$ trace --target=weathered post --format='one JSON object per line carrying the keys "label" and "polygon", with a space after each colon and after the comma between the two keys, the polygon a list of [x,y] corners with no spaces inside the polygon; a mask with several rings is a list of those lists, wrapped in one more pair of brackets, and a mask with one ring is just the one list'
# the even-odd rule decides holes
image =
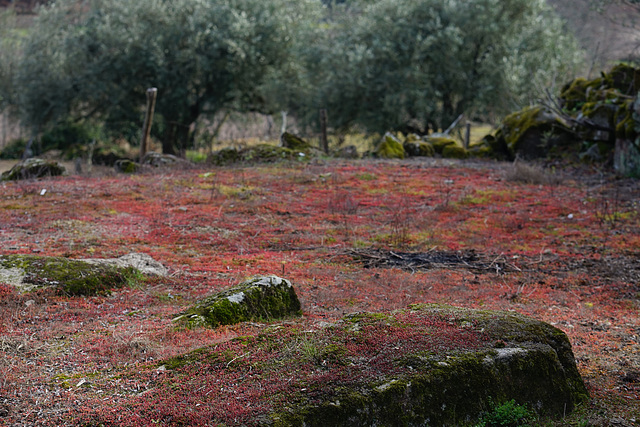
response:
{"label": "weathered post", "polygon": [[143,125],[143,131],[140,149],[140,160],[146,154],[148,147],[148,141],[154,113],[156,97],[157,97],[157,88],[154,87],[147,89],[147,107],[144,124]]}
{"label": "weathered post", "polygon": [[321,148],[327,155],[329,152],[327,133],[327,109],[320,109],[320,115],[321,137]]}

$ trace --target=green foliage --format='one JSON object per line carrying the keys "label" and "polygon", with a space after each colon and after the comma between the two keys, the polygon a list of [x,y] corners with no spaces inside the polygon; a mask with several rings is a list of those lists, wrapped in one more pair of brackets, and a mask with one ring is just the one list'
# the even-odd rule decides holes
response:
{"label": "green foliage", "polygon": [[533,425],[536,420],[535,414],[526,407],[518,404],[514,400],[510,400],[499,405],[492,405],[491,411],[484,413],[476,427],[524,427]]}
{"label": "green foliage", "polygon": [[333,125],[345,127],[359,125],[370,131],[383,131],[391,129],[425,131],[446,127],[461,113],[488,118],[493,114],[502,113],[515,104],[523,105],[538,95],[537,90],[553,82],[554,77],[565,75],[579,59],[576,44],[565,32],[561,22],[542,0],[483,0],[442,2],[438,0],[379,0],[362,6],[362,12],[354,15],[349,8],[332,20],[315,45],[306,50],[310,62],[316,65],[315,83],[322,88],[319,102],[329,109]]}
{"label": "green foliage", "polygon": [[42,9],[27,41],[16,82],[21,94],[21,105],[27,122],[36,128],[68,118],[100,117],[111,129],[130,128],[130,123],[141,125],[147,87],[158,87],[156,113],[165,152],[170,154],[177,148],[185,148],[190,138],[190,128],[202,114],[213,115],[222,109],[247,111],[266,109],[269,103],[262,93],[262,84],[280,71],[292,58],[292,45],[299,27],[305,25],[305,17],[311,15],[316,2],[296,2],[289,0],[235,0],[227,2],[207,2],[196,0],[123,2],[118,0],[94,0],[86,12],[79,11],[74,0],[59,0]]}
{"label": "green foliage", "polygon": [[0,159],[18,159],[22,158],[22,156],[25,150],[28,142],[23,139],[17,139],[12,141],[1,149],[0,154]]}
{"label": "green foliage", "polygon": [[17,63],[24,39],[24,35],[18,27],[15,12],[11,9],[0,10],[0,113],[15,106],[18,96],[18,92],[14,86],[13,81],[16,74]]}
{"label": "green foliage", "polygon": [[100,136],[100,131],[95,127],[93,127],[87,123],[82,124],[69,121],[60,123],[43,133],[40,139],[41,151],[44,152],[51,149],[66,150],[76,145],[87,145]]}

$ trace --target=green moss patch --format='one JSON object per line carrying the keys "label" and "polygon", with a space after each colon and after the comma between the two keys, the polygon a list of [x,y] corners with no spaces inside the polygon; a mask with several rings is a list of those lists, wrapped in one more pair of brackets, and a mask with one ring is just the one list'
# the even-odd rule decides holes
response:
{"label": "green moss patch", "polygon": [[[127,421],[134,423],[139,419],[171,420],[182,419],[185,413],[191,414],[188,422],[193,425],[206,422],[224,425],[264,426],[472,425],[499,406],[524,406],[536,412],[536,417],[559,417],[587,398],[587,392],[577,370],[569,342],[565,334],[552,326],[520,315],[502,312],[469,310],[437,305],[416,305],[393,312],[352,314],[333,324],[301,327],[293,324],[276,325],[253,337],[241,337],[154,364],[149,370],[163,369],[163,377],[145,395],[123,403],[135,418]],[[197,414],[187,410],[199,402],[207,402]],[[98,423],[109,420],[99,418],[90,420]]]}
{"label": "green moss patch", "polygon": [[174,319],[177,322],[186,322],[192,326],[207,326],[216,327],[222,325],[229,325],[251,320],[266,320],[301,314],[301,307],[293,286],[288,280],[273,276],[257,276],[242,283],[230,289],[207,298]]}
{"label": "green moss patch", "polygon": [[140,280],[141,274],[138,270],[132,267],[118,267],[106,265],[94,264],[78,260],[74,260],[58,257],[46,257],[30,255],[2,255],[0,259],[0,279],[25,290],[31,290],[36,288],[51,287],[57,289],[60,293],[71,296],[107,294],[112,289],[134,284]]}

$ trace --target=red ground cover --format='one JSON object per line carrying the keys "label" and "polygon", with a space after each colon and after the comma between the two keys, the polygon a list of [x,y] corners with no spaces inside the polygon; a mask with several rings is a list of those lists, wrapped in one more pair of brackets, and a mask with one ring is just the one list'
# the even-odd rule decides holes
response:
{"label": "red ground cover", "polygon": [[[292,281],[302,302],[304,314],[298,325],[311,328],[350,312],[398,309],[413,303],[435,302],[474,308],[513,310],[556,325],[569,335],[580,368],[594,401],[578,415],[594,425],[605,425],[613,419],[630,426],[640,418],[640,323],[639,316],[640,245],[639,184],[587,171],[563,170],[559,184],[542,185],[521,184],[505,178],[508,165],[495,163],[393,162],[366,161],[346,162],[147,171],[138,175],[72,176],[35,181],[0,184],[0,245],[3,253],[33,253],[74,258],[115,257],[132,252],[145,252],[171,269],[171,277],[150,279],[144,286],[114,291],[111,296],[67,298],[44,290],[24,295],[0,283],[0,425],[60,425],[60,420],[98,411],[107,415],[120,401],[163,393],[153,386],[164,373],[141,368],[146,364],[208,345],[240,345],[230,338],[258,333],[265,325],[249,324],[215,329],[177,330],[170,319],[197,299],[230,286],[253,274],[278,274]],[[490,268],[481,269],[460,265],[426,269],[364,268],[352,255],[373,248],[407,252],[472,251]],[[259,394],[248,388],[249,404],[261,406]],[[215,411],[200,401],[188,411]]]}

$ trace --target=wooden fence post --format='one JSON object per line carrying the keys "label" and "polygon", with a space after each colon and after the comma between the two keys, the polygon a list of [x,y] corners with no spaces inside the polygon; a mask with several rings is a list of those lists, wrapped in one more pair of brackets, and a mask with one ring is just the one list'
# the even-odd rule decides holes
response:
{"label": "wooden fence post", "polygon": [[327,155],[329,152],[327,133],[327,124],[328,120],[327,115],[327,109],[320,109],[320,115],[321,137],[321,148]]}
{"label": "wooden fence post", "polygon": [[147,108],[143,127],[143,131],[141,143],[140,148],[140,159],[142,159],[146,153],[148,148],[148,141],[154,113],[155,105],[157,94],[157,87],[147,89]]}

